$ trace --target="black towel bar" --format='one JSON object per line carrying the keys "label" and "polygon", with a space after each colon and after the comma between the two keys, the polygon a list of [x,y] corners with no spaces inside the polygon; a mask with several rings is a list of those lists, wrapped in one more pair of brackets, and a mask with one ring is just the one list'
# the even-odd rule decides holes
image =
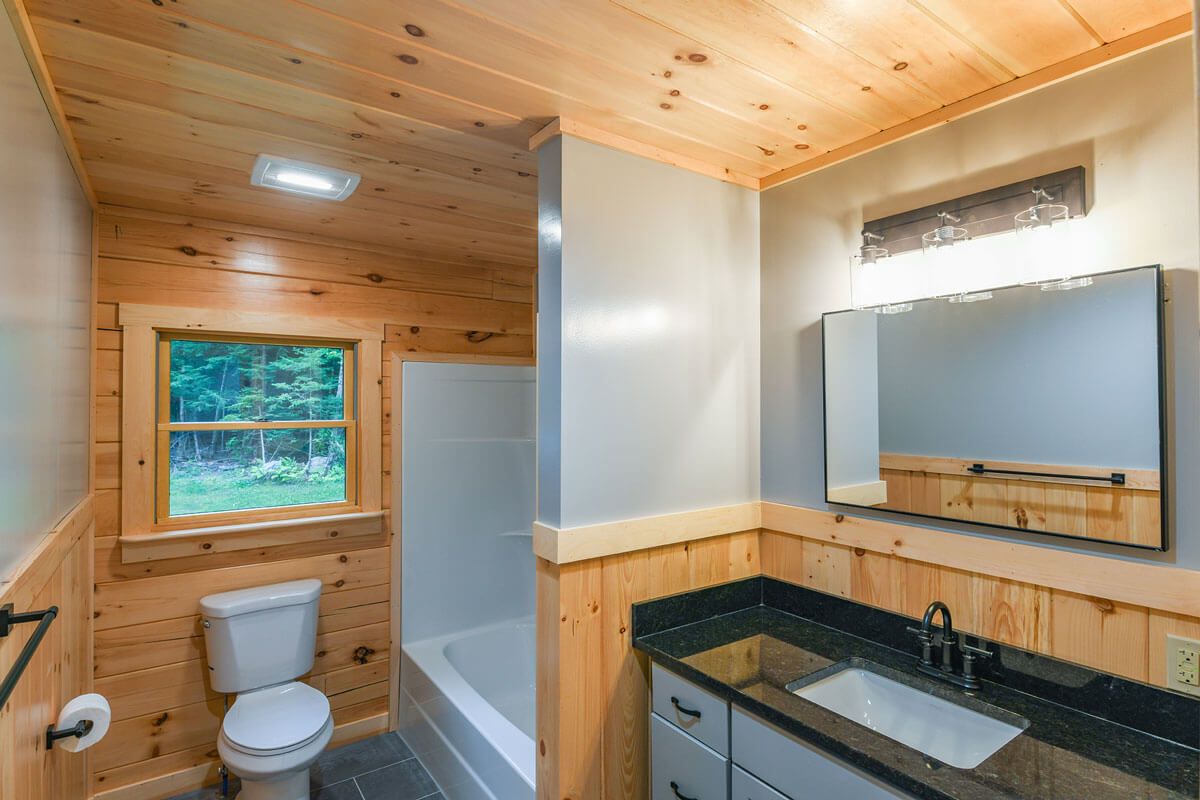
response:
{"label": "black towel bar", "polygon": [[1114,485],[1125,485],[1126,481],[1125,473],[1114,472],[1109,475],[1091,476],[1016,470],[986,468],[983,463],[975,463],[966,470],[977,475],[988,473],[993,474],[1000,474],[1085,481],[1110,483]]}
{"label": "black towel bar", "polygon": [[24,671],[28,666],[35,652],[58,613],[58,606],[52,606],[46,610],[20,613],[14,613],[12,603],[0,607],[0,637],[6,637],[11,633],[12,627],[18,624],[32,622],[39,623],[20,653],[0,686],[0,709],[5,706]]}

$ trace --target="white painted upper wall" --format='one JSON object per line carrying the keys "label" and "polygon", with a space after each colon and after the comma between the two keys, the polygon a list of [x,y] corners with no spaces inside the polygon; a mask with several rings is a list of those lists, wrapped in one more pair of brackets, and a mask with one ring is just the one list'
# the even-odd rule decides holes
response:
{"label": "white painted upper wall", "polygon": [[[749,502],[759,498],[759,196],[754,192],[673,167],[569,137],[560,137],[539,150],[540,227],[539,260],[539,522],[562,528]],[[557,186],[543,186],[552,175],[560,178]]]}
{"label": "white painted upper wall", "polygon": [[5,451],[0,463],[0,582],[4,581],[49,530],[87,493],[90,430],[91,211],[6,15],[0,15],[0,376],[0,440]]}
{"label": "white painted upper wall", "polygon": [[[1200,349],[1197,345],[1198,264],[1197,137],[1192,42],[1179,41],[1047,88],[771,190],[762,194],[762,483],[764,500],[824,509],[821,337],[820,314],[851,306],[848,257],[859,244],[862,221],[1080,164],[1088,168],[1091,211],[1082,228],[1091,244],[1075,266],[1076,273],[1159,263],[1165,265],[1170,301],[1167,306],[1170,440],[1172,551],[1157,558],[1200,568],[1200,440]],[[1061,545],[1129,555],[1108,545]],[[1058,547],[1030,534],[1028,541]]]}

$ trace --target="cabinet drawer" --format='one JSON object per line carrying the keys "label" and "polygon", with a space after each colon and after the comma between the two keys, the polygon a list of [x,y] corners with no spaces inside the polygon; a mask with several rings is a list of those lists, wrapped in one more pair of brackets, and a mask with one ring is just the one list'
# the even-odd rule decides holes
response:
{"label": "cabinet drawer", "polygon": [[729,755],[729,706],[724,700],[655,664],[652,667],[652,690],[653,712],[703,742],[724,756]]}
{"label": "cabinet drawer", "polygon": [[731,800],[789,800],[786,796],[781,794],[737,766],[733,766],[731,780]]}
{"label": "cabinet drawer", "polygon": [[728,800],[728,760],[655,714],[651,714],[652,782],[652,800]]}
{"label": "cabinet drawer", "polygon": [[853,798],[857,800],[893,800],[910,796],[854,768],[775,727],[735,707],[732,711],[731,722],[733,748],[732,759],[738,765],[794,800],[828,800],[832,798]]}

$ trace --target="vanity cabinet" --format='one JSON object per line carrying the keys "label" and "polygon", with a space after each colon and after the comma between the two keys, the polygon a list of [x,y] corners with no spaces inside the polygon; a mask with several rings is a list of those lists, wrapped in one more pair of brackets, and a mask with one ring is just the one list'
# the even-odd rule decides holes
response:
{"label": "vanity cabinet", "polygon": [[655,664],[652,668],[651,755],[651,800],[828,800],[835,797],[857,800],[895,800],[909,796],[795,738],[784,731],[727,702],[712,693]]}
{"label": "vanity cabinet", "polygon": [[727,800],[729,760],[670,724],[656,714],[651,714],[652,780],[651,800],[679,800],[684,797],[693,800]]}
{"label": "vanity cabinet", "polygon": [[[827,800],[831,798],[852,798],[856,800],[896,800],[910,796],[887,786],[878,780],[831,757],[774,726],[734,706],[731,721],[732,759],[740,768],[779,791],[772,800],[780,798],[795,800]],[[732,800],[759,800],[760,795],[735,795]]]}
{"label": "vanity cabinet", "polygon": [[724,756],[729,756],[729,705],[725,700],[657,665],[652,665],[652,710],[657,715]]}

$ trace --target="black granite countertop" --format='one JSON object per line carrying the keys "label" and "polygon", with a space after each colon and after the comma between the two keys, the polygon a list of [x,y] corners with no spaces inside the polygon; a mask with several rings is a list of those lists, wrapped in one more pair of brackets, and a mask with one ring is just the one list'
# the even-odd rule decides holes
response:
{"label": "black granite countertop", "polygon": [[[904,629],[911,619],[767,578],[755,578],[634,606],[634,646],[663,666],[852,765],[918,797],[936,799],[1029,798],[1039,800],[1192,800],[1200,796],[1200,700],[994,643],[982,690],[971,701],[957,688],[916,674],[915,640]],[[786,685],[850,658],[863,659],[912,678],[904,682],[956,702],[985,703],[1029,720],[1029,728],[972,770],[951,767],[789,692]]]}

